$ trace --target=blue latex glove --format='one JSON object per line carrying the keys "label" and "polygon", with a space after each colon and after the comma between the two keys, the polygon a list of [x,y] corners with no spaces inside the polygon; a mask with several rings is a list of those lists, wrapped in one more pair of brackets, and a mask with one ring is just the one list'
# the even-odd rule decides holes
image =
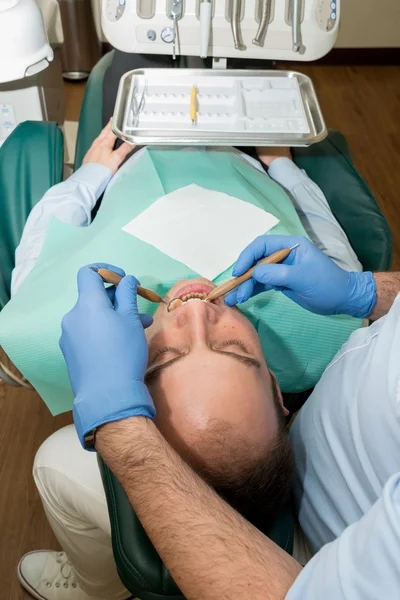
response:
{"label": "blue latex glove", "polygon": [[147,315],[139,315],[137,305],[137,280],[132,276],[125,276],[124,272],[117,268],[106,264],[94,264],[98,268],[107,268],[124,276],[117,288],[111,287],[106,290],[102,278],[93,270],[85,266],[78,272],[78,300],[75,306],[63,319],[60,346],[65,359],[71,384],[75,397],[73,412],[74,420],[79,439],[84,447],[84,435],[104,423],[139,415],[154,419],[155,411],[152,399],[144,383],[144,379],[148,358],[148,347],[143,328],[152,325],[152,318]]}
{"label": "blue latex glove", "polygon": [[254,270],[252,279],[244,283],[226,296],[225,301],[227,305],[231,306],[245,302],[252,296],[271,289],[282,291],[286,296],[304,308],[315,313],[325,315],[345,314],[361,318],[370,314],[376,302],[376,284],[371,272],[348,272],[342,269],[307,239],[303,237],[277,236],[270,235],[258,237],[242,252],[233,270],[233,276],[240,276],[262,259],[279,250],[292,247],[299,244],[281,264],[263,265]]}

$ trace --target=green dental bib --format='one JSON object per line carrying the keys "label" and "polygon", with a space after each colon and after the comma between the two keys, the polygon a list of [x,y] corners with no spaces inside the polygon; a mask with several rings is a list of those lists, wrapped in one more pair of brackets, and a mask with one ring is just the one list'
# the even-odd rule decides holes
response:
{"label": "green dental bib", "polygon": [[[270,234],[306,235],[289,197],[282,188],[233,152],[220,150],[212,151],[155,150],[147,149],[137,161],[121,171],[108,189],[96,219],[89,227],[77,228],[53,219],[49,226],[40,256],[33,270],[0,315],[0,343],[15,364],[40,394],[54,415],[72,409],[73,398],[64,361],[58,344],[63,315],[73,307],[77,299],[76,274],[81,266],[95,262],[105,262],[116,265],[137,277],[143,285],[163,295],[179,280],[198,277],[197,273],[146,243],[123,231],[123,227],[162,196],[193,183],[206,188],[225,193],[255,205],[275,215],[281,221]],[[257,329],[269,366],[276,373],[283,392],[299,392],[314,386],[328,363],[353,331],[361,326],[360,320],[344,316],[325,317],[312,314],[293,303],[280,293],[272,291],[251,299],[241,308]],[[139,298],[139,311],[153,314],[157,306]],[[231,267],[214,281],[219,284],[231,277]]]}

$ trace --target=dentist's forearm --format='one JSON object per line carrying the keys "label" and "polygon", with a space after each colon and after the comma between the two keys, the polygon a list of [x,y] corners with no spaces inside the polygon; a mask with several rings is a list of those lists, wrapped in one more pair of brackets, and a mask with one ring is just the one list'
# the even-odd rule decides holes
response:
{"label": "dentist's forearm", "polygon": [[102,426],[97,432],[96,448],[123,486],[132,505],[151,540],[180,589],[188,600],[231,600],[235,597],[245,600],[283,600],[301,568],[297,562],[252,526],[205,484],[167,443],[150,419],[135,417]]}
{"label": "dentist's forearm", "polygon": [[368,317],[371,320],[376,320],[388,313],[396,298],[396,297],[400,292],[400,272],[382,272],[373,274],[376,285],[376,294],[377,298],[376,303],[371,313]]}

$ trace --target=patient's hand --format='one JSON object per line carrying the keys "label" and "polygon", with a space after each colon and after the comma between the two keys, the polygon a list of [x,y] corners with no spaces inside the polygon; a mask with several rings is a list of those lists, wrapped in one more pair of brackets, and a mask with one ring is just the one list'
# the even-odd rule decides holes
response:
{"label": "patient's hand", "polygon": [[269,167],[272,163],[276,159],[284,157],[292,159],[291,150],[287,147],[257,147],[256,150],[258,157],[262,163]]}
{"label": "patient's hand", "polygon": [[83,164],[92,163],[96,163],[108,167],[114,175],[127,156],[135,147],[125,142],[115,151],[114,147],[117,137],[112,131],[111,119],[99,136],[94,141],[83,160]]}

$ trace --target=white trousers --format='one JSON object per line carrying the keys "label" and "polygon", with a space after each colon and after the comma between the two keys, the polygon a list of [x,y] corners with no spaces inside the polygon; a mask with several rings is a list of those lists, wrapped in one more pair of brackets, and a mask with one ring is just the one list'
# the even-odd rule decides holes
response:
{"label": "white trousers", "polygon": [[111,540],[111,530],[105,495],[95,453],[87,452],[81,448],[74,426],[70,425],[56,432],[45,441],[38,451],[34,461],[33,476],[42,501],[47,518],[62,548],[67,554],[81,586],[88,595],[109,600],[124,600],[131,595],[124,587],[119,578],[113,556]]}

